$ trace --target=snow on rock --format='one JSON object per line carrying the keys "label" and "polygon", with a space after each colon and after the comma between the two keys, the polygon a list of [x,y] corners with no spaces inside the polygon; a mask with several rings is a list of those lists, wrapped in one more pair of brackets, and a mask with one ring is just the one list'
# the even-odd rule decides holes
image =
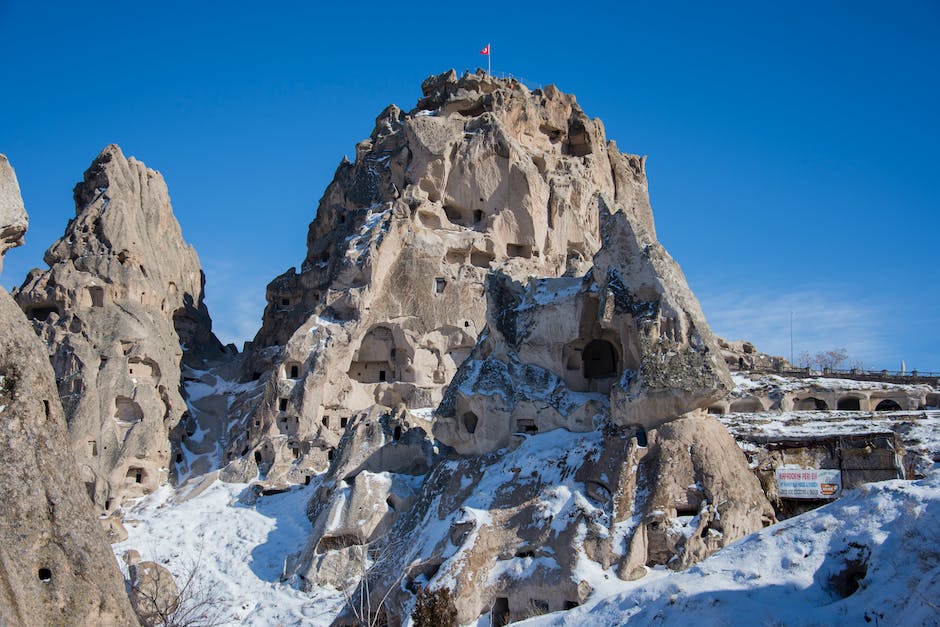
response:
{"label": "snow on rock", "polygon": [[736,397],[740,397],[761,392],[770,389],[777,389],[783,392],[793,392],[812,388],[837,391],[880,390],[917,390],[930,386],[891,383],[822,377],[800,379],[770,374],[751,374],[738,372],[731,375],[735,386],[731,394]]}
{"label": "snow on rock", "polygon": [[784,439],[814,438],[824,436],[853,435],[882,433],[895,431],[903,443],[905,454],[914,460],[906,465],[922,474],[940,459],[940,410],[910,412],[806,411],[775,413],[770,412],[726,414],[717,417],[729,430],[745,451],[751,449],[763,442]]}
{"label": "snow on rock", "polygon": [[224,606],[231,625],[329,625],[344,602],[342,594],[327,588],[307,594],[280,581],[284,557],[302,548],[311,528],[305,514],[305,506],[312,490],[297,487],[285,493],[261,497],[253,504],[241,497],[248,489],[247,484],[227,484],[216,481],[201,493],[182,502],[177,502],[173,488],[166,486],[140,500],[126,512],[125,521],[129,538],[112,546],[119,561],[126,550],[137,550],[143,559],[155,561],[170,570],[177,582],[181,582],[195,570],[196,587],[206,590]]}
{"label": "snow on rock", "polygon": [[842,499],[758,532],[722,550],[687,571],[673,574],[655,570],[639,582],[613,582],[620,592],[596,599],[575,610],[534,618],[525,625],[688,625],[692,617],[702,625],[938,625],[940,616],[940,465],[926,478],[918,482],[892,481],[869,484],[846,494]]}

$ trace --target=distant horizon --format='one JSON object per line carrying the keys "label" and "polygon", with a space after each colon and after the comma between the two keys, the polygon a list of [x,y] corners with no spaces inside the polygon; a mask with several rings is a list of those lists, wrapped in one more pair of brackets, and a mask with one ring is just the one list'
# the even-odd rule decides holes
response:
{"label": "distant horizon", "polygon": [[[266,283],[304,259],[306,229],[340,160],[371,132],[376,115],[392,102],[409,111],[420,96],[421,80],[452,67],[458,72],[487,65],[479,49],[492,42],[494,75],[511,75],[532,86],[553,84],[576,97],[588,116],[600,118],[621,151],[646,155],[650,193],[659,239],[681,266],[716,335],[750,341],[762,352],[789,358],[792,311],[794,354],[840,348],[870,369],[940,371],[940,290],[934,288],[940,215],[938,80],[940,5],[914,2],[899,9],[872,2],[853,3],[851,9],[807,4],[804,8],[742,5],[724,9],[684,3],[668,11],[654,7],[585,3],[580,10],[605,18],[588,29],[572,25],[562,42],[544,35],[557,30],[550,1],[539,14],[508,5],[484,32],[460,9],[448,7],[432,15],[387,15],[380,5],[310,7],[291,4],[276,11],[234,1],[221,11],[168,3],[155,9],[105,2],[97,6],[93,37],[80,6],[0,5],[0,49],[11,62],[0,113],[9,123],[0,128],[0,149],[14,165],[31,223],[25,247],[7,252],[0,281],[8,289],[19,286],[75,213],[70,191],[97,153],[110,142],[164,175],[184,237],[197,250],[206,276],[206,301],[220,340],[240,346],[260,329]],[[416,35],[366,40],[360,17],[382,10],[381,32]]]}

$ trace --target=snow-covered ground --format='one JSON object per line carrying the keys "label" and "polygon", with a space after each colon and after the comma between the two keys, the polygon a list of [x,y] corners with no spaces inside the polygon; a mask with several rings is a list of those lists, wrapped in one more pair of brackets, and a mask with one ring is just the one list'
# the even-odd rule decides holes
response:
{"label": "snow-covered ground", "polygon": [[338,613],[343,601],[343,594],[326,588],[316,593],[305,593],[279,581],[285,556],[302,549],[311,529],[305,514],[306,503],[313,491],[310,487],[297,486],[285,493],[261,497],[255,504],[248,504],[254,499],[239,499],[249,493],[247,484],[227,484],[216,481],[200,494],[184,502],[175,502],[173,488],[166,486],[141,500],[126,513],[125,523],[129,536],[127,540],[112,547],[119,560],[125,551],[135,548],[144,560],[153,560],[167,567],[177,581],[183,581],[195,567],[197,584],[206,590],[226,608],[231,625],[281,626],[296,625],[329,625]]}
{"label": "snow-covered ground", "polygon": [[679,573],[656,570],[640,581],[620,583],[621,591],[592,601],[575,610],[538,617],[524,624],[539,625],[692,625],[877,625],[940,625],[940,468],[935,468],[927,478],[917,482],[895,481],[867,484],[826,506],[765,529],[722,550],[687,571]]}
{"label": "snow-covered ground", "polygon": [[[731,545],[688,571],[677,573],[658,567],[641,580],[626,583],[599,569],[592,581],[597,593],[584,607],[533,619],[530,624],[547,625],[687,625],[691,619],[706,625],[940,625],[940,464],[925,479],[917,482],[893,481],[867,485],[822,508],[784,521]],[[311,529],[304,508],[313,489],[297,487],[286,493],[262,497],[253,505],[239,501],[249,486],[215,482],[198,496],[177,504],[169,486],[143,499],[127,513],[128,540],[113,547],[118,555],[131,548],[169,568],[176,578],[182,578],[196,562],[199,577],[229,610],[232,625],[328,625],[341,609],[344,595],[329,589],[307,594],[279,582],[284,557],[301,549]],[[855,581],[859,589],[843,599]],[[839,582],[839,572],[851,572]]]}
{"label": "snow-covered ground", "polygon": [[[536,625],[688,624],[692,621],[720,625],[940,625],[940,465],[935,465],[924,481],[897,481],[869,484],[820,509],[790,519],[729,546],[688,571],[677,573],[657,567],[640,580],[626,583],[594,563],[583,559],[577,572],[595,588],[594,596],[582,608],[532,619]],[[119,558],[130,548],[167,567],[178,581],[184,579],[195,565],[199,582],[227,608],[231,625],[285,626],[330,624],[344,606],[344,594],[330,588],[305,593],[280,580],[285,557],[302,549],[311,531],[305,511],[317,482],[255,500],[247,484],[224,484],[206,475],[206,489],[196,474],[177,492],[167,485],[124,512],[129,539],[112,547]],[[896,430],[909,450],[922,455],[928,467],[940,452],[940,411],[922,412],[797,412],[723,415],[719,417],[741,443],[749,437],[794,437]],[[187,469],[217,467],[221,450],[208,442],[225,437],[216,420],[230,408],[232,396],[259,394],[259,384],[231,384],[207,371],[192,371],[187,386],[190,405],[199,427],[191,440],[194,447],[206,440],[204,450],[185,451]],[[501,466],[555,467],[545,460],[583,454],[599,433],[571,434],[561,430],[533,436],[506,458]],[[858,590],[842,599],[847,590],[832,578],[854,562],[867,564],[864,574],[856,566]],[[484,514],[502,467],[488,470],[476,511]],[[559,504],[574,487],[569,478],[553,477]],[[535,558],[519,558],[503,565],[525,575],[535,564]],[[754,381],[736,380],[743,394]],[[426,528],[416,544],[435,534]],[[785,380],[761,384],[791,385]],[[224,399],[216,409],[212,398]],[[844,578],[851,589],[853,576]]]}

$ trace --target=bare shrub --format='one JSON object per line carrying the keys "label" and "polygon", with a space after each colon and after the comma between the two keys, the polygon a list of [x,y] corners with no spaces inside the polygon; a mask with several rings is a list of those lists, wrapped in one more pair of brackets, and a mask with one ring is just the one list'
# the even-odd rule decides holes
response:
{"label": "bare shrub", "polygon": [[440,588],[434,591],[424,588],[419,591],[416,604],[412,614],[413,627],[455,627],[457,623],[457,612],[451,591],[447,588]]}
{"label": "bare shrub", "polygon": [[229,623],[233,619],[227,611],[227,603],[201,576],[201,560],[197,558],[187,564],[179,581],[175,580],[167,569],[151,561],[128,566],[127,583],[132,604],[139,620],[146,627],[215,627]]}

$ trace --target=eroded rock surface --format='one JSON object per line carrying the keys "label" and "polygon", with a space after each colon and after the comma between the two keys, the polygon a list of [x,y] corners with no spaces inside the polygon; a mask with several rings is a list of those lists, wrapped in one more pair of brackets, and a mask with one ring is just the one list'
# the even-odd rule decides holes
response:
{"label": "eroded rock surface", "polygon": [[[300,274],[287,273],[269,286],[269,307],[252,355],[258,376],[271,367],[264,400],[252,420],[240,454],[252,450],[264,486],[323,472],[308,510],[314,530],[304,552],[289,558],[285,575],[306,587],[359,585],[348,619],[363,620],[353,608],[370,607],[396,625],[408,616],[419,588],[451,588],[461,624],[485,615],[518,619],[583,603],[602,577],[638,578],[657,563],[680,569],[775,519],[772,509],[733,438],[701,409],[721,398],[732,386],[724,358],[680,269],[656,240],[641,158],[622,155],[603,136],[603,128],[552,87],[534,93],[511,81],[449,73],[427,80],[417,109],[407,114],[390,107],[380,117],[372,139],[359,145],[356,162],[341,165],[308,236],[309,255]],[[461,332],[458,352],[441,343],[446,328]],[[246,479],[254,468],[233,460]]]}
{"label": "eroded rock surface", "polygon": [[178,442],[186,437],[186,405],[180,394],[180,364],[185,352],[192,359],[221,353],[221,346],[211,333],[211,324],[203,300],[203,277],[195,251],[183,241],[162,176],[133,158],[126,158],[117,146],[110,145],[95,159],[74,191],[76,217],[69,222],[64,235],[44,254],[49,270],[32,270],[15,297],[49,349],[82,481],[97,506],[108,513],[120,507],[123,499],[148,493],[167,480],[168,471],[177,459],[169,434]]}
{"label": "eroded rock surface", "polygon": [[[576,434],[562,429],[527,437],[513,449],[440,461],[427,476],[411,505],[400,514],[382,502],[389,489],[366,488],[365,481],[392,487],[401,475],[370,475],[364,480],[360,474],[329,501],[312,499],[317,521],[328,521],[339,531],[343,520],[395,519],[383,535],[375,530],[354,540],[348,534],[324,533],[302,555],[300,573],[305,583],[341,585],[360,576],[369,582],[357,590],[372,597],[366,605],[384,613],[394,625],[410,614],[416,592],[421,589],[446,587],[452,590],[461,625],[484,614],[507,615],[514,620],[580,605],[605,578],[637,579],[646,575],[646,566],[662,565],[682,570],[731,542],[774,521],[773,511],[735,441],[715,419],[699,412],[649,430],[641,442],[631,430],[615,427]],[[337,511],[337,506],[356,503],[355,517]],[[367,554],[369,569],[360,565]]]}
{"label": "eroded rock surface", "polygon": [[[0,617],[0,624],[32,626],[69,625],[137,625],[118,567],[77,473],[53,372],[45,350],[24,315],[8,293],[0,287],[0,482],[4,486],[0,494]],[[0,155],[0,233],[17,233],[15,241],[23,237],[19,225],[25,226],[25,214],[16,181],[4,156]]]}
{"label": "eroded rock surface", "polygon": [[642,158],[623,154],[605,137],[602,123],[587,117],[572,97],[552,87],[531,91],[517,81],[496,79],[481,72],[458,77],[453,71],[426,79],[418,106],[407,113],[392,105],[378,117],[371,137],[356,146],[355,160],[342,162],[320,203],[307,237],[308,252],[299,273],[292,269],[269,284],[263,325],[251,348],[247,376],[266,379],[265,398],[230,441],[226,456],[237,466],[245,456],[262,464],[267,484],[295,483],[327,468],[329,453],[337,448],[345,421],[374,404],[390,407],[402,402],[410,409],[436,406],[460,363],[469,355],[486,321],[485,278],[495,272],[520,280],[530,277],[584,276],[601,244],[600,205],[618,206],[649,237],[655,237]]}
{"label": "eroded rock surface", "polygon": [[28,217],[23,205],[18,183],[13,169],[5,155],[0,155],[0,270],[2,270],[2,261],[4,253],[11,248],[21,245],[28,226]]}

